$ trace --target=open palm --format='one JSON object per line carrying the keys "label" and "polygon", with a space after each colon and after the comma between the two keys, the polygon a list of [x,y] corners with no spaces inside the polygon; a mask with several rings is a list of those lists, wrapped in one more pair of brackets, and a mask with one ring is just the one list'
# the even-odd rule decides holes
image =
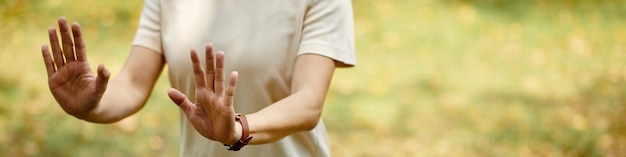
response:
{"label": "open palm", "polygon": [[196,88],[195,96],[197,102],[193,103],[182,93],[175,89],[170,89],[168,92],[169,97],[179,106],[186,115],[189,121],[198,132],[206,138],[228,144],[233,143],[238,140],[240,135],[237,135],[237,129],[235,125],[235,115],[233,105],[233,99],[238,75],[236,71],[231,74],[230,80],[226,89],[224,89],[224,53],[220,51],[214,56],[211,43],[206,46],[206,73],[195,50],[191,50],[191,58],[194,72]]}
{"label": "open palm", "polygon": [[[65,18],[61,17],[58,21],[62,40],[62,48],[60,47],[55,28],[51,28],[48,30],[52,52],[52,56],[47,45],[42,45],[42,53],[48,76],[48,84],[53,96],[66,113],[82,119],[86,118],[97,106],[105,90],[110,74],[102,64],[98,68],[98,77],[93,73],[87,60],[85,46],[79,24],[74,22],[71,27],[71,33]],[[71,41],[73,37],[75,44]]]}

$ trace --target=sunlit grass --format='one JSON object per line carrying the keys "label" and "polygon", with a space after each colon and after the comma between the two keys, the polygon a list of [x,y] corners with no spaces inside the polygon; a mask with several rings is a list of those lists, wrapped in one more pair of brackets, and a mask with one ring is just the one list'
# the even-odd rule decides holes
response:
{"label": "sunlit grass", "polygon": [[[496,0],[470,1],[354,1],[357,53],[357,68],[337,70],[323,115],[331,138],[332,154],[338,156],[626,156],[626,63],[626,6],[621,2],[606,1],[592,3],[585,1],[569,1],[562,3],[549,1],[503,2]],[[92,68],[103,62],[115,75],[119,71],[130,48],[141,6],[141,1],[110,2],[106,1],[71,1],[53,0],[40,2],[34,1],[3,1],[0,6],[2,26],[0,48],[0,124],[0,156],[18,156],[39,155],[64,156],[178,156],[178,110],[164,95],[168,85],[165,75],[160,80],[144,110],[125,121],[112,125],[99,125],[82,122],[64,113],[56,104],[49,92],[40,52],[40,45],[47,43],[46,29],[55,23],[56,17],[65,15],[70,21],[78,21],[85,31]]]}
{"label": "sunlit grass", "polygon": [[588,156],[623,155],[623,127],[620,121],[625,115],[623,110],[624,84],[626,76],[623,17],[616,16],[624,9],[602,10],[557,6],[527,7],[521,12],[506,12],[507,6],[499,9],[489,5],[472,5],[468,3],[439,3],[432,1],[421,1],[413,3],[401,1],[390,1],[383,3],[355,3],[357,40],[360,65],[351,70],[339,71],[335,78],[325,117],[331,123],[329,127],[336,143],[334,149],[339,156],[531,156]]}

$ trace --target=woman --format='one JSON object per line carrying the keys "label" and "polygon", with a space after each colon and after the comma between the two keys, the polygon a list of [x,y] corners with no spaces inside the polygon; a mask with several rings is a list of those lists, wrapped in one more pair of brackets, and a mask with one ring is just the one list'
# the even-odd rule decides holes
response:
{"label": "woman", "polygon": [[[56,28],[49,28],[50,46],[42,45],[42,52],[47,71],[50,91],[65,112],[80,119],[96,123],[109,123],[118,121],[138,111],[145,104],[160,73],[167,63],[172,89],[167,91],[169,96],[181,109],[181,156],[331,156],[324,125],[320,118],[324,101],[335,67],[349,67],[355,65],[352,13],[350,0],[298,0],[290,1],[268,0],[263,1],[223,0],[190,0],[186,1],[166,0],[146,0],[144,6],[132,49],[124,66],[118,75],[109,82],[110,72],[102,65],[98,65],[97,74],[92,73],[86,56],[86,50],[79,24],[75,22],[68,26],[67,20],[62,17],[58,20],[61,42],[57,39]],[[224,72],[231,72],[227,79]],[[199,54],[196,50],[205,50]]]}

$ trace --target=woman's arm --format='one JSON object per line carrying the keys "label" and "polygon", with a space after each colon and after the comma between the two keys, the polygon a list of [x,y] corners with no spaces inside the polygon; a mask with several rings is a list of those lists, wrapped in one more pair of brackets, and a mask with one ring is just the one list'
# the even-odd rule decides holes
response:
{"label": "woman's arm", "polygon": [[279,140],[288,135],[301,131],[307,131],[316,127],[320,119],[324,101],[335,69],[335,62],[330,58],[314,54],[302,54],[296,60],[291,89],[291,95],[253,114],[247,115],[250,129],[250,136],[254,137],[249,144],[261,144],[273,142]]}
{"label": "woman's arm", "polygon": [[75,22],[69,27],[66,19],[62,17],[58,19],[60,34],[62,41],[59,42],[55,28],[50,28],[48,32],[50,40],[50,47],[46,45],[42,45],[42,53],[48,77],[49,88],[53,96],[65,112],[76,117],[87,121],[99,123],[108,123],[117,121],[134,113],[141,108],[147,99],[164,65],[164,60],[161,55],[149,49],[141,47],[133,47],[126,63],[120,74],[109,83],[110,72],[101,64],[97,70],[97,75],[93,73],[88,62],[86,48],[80,26]]}
{"label": "woman's arm", "polygon": [[[311,54],[302,54],[296,60],[292,84],[291,95],[257,112],[247,116],[252,139],[251,144],[260,144],[273,142],[293,133],[313,129],[319,121],[324,100],[336,65],[333,60],[323,56]],[[173,88],[168,91],[169,98],[179,106],[195,129],[206,138],[226,144],[234,144],[242,137],[242,126],[235,123],[235,113],[232,102],[236,89],[238,77],[238,73],[234,71],[225,87],[224,60],[224,52],[219,52],[214,56],[211,43],[205,47],[206,66],[201,63],[196,50],[191,50],[190,55],[193,66],[196,88],[196,102],[192,102],[181,92]]]}
{"label": "woman's arm", "polygon": [[118,75],[109,83],[108,87],[103,96],[99,106],[92,112],[92,116],[85,120],[98,123],[109,123],[118,121],[135,113],[142,108],[148,99],[153,88],[164,66],[164,60],[162,55],[150,49],[138,46],[133,46],[124,66]]}

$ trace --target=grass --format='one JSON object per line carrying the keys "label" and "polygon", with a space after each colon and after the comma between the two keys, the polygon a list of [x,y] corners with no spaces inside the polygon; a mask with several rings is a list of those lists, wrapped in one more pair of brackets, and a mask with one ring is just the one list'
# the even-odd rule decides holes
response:
{"label": "grass", "polygon": [[[333,156],[626,156],[626,68],[626,32],[625,23],[626,3],[618,1],[534,1],[514,2],[495,0],[412,1],[393,0],[389,1],[353,1],[358,65],[354,68],[337,70],[326,103],[323,116],[328,128]],[[134,1],[112,3],[103,1],[27,1],[5,0],[0,2],[1,23],[0,66],[0,121],[0,156],[176,156],[179,150],[178,109],[171,104],[164,92],[168,86],[167,77],[162,77],[145,108],[134,116],[118,124],[99,125],[82,122],[64,113],[56,104],[48,90],[45,73],[39,50],[41,44],[47,43],[45,29],[54,24],[57,17],[62,15],[79,22],[86,32],[90,60],[94,67],[102,62],[115,74],[121,67],[130,47],[142,3]]]}

